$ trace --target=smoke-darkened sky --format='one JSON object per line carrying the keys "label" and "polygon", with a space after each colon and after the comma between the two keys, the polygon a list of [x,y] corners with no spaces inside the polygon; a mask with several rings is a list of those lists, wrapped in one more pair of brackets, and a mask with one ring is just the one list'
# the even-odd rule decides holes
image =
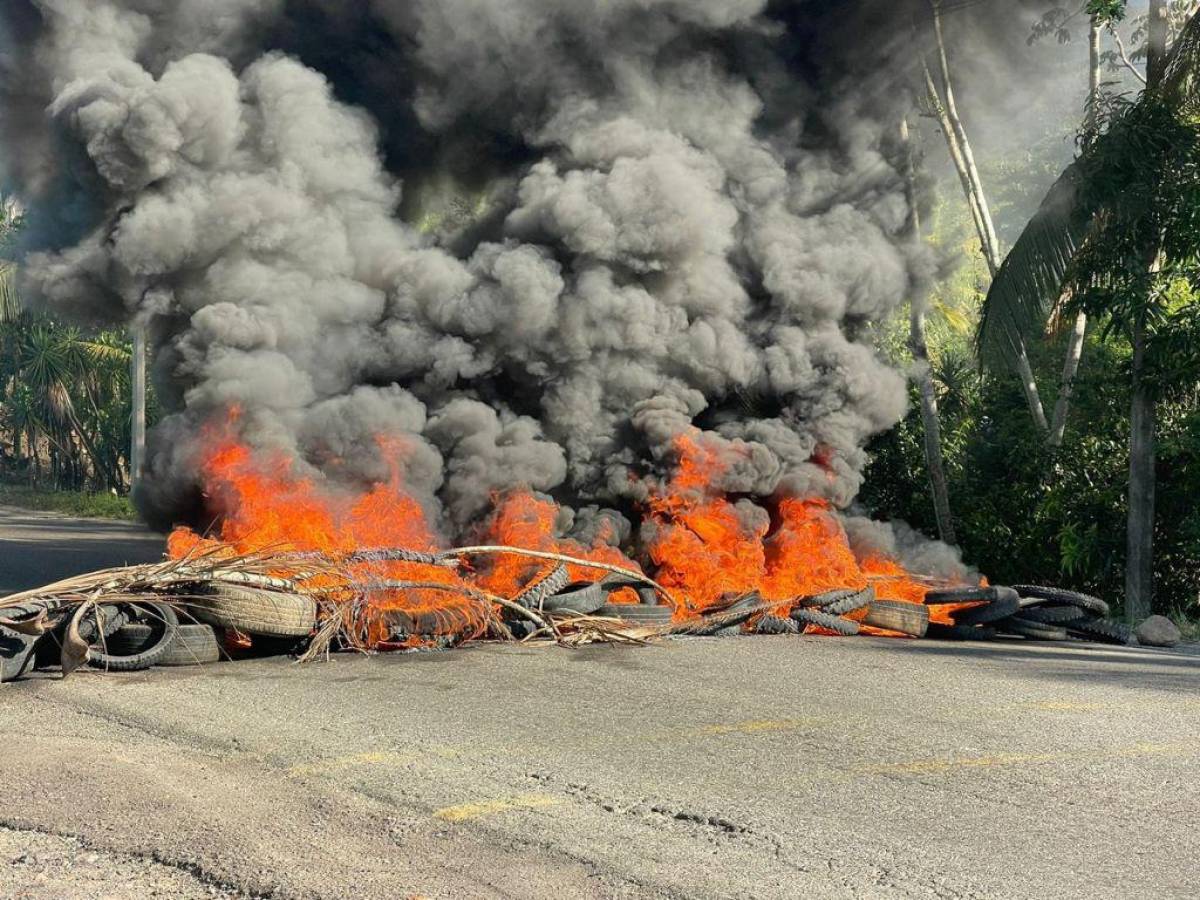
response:
{"label": "smoke-darkened sky", "polygon": [[[286,451],[334,484],[367,482],[386,473],[374,435],[402,438],[405,481],[449,534],[469,528],[498,491],[520,486],[551,494],[577,512],[576,527],[627,513],[652,479],[670,469],[675,438],[690,430],[726,463],[721,489],[750,498],[801,494],[847,505],[860,487],[865,442],[905,414],[906,385],[859,333],[928,289],[935,267],[927,249],[904,231],[908,212],[894,149],[899,118],[909,111],[916,42],[910,13],[871,2],[767,4],[766,0],[541,0],[23,0],[6,4],[1,52],[9,75],[2,107],[4,178],[33,209],[25,291],[40,304],[89,320],[147,322],[156,344],[156,380],[170,413],[154,432],[144,511],[159,522],[187,516],[196,495],[198,437],[205,423],[237,405],[243,438],[256,448]],[[985,153],[1022,128],[1039,129],[1073,98],[1068,90],[1043,103],[1041,73],[1067,72],[1075,49],[1027,48],[1027,16],[980,7],[955,14],[950,25],[965,112]]]}

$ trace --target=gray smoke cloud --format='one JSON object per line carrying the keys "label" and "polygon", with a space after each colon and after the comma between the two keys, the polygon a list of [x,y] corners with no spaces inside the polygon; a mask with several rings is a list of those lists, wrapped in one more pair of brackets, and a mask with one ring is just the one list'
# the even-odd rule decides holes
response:
{"label": "gray smoke cloud", "polygon": [[12,49],[5,61],[26,73],[5,98],[6,118],[28,126],[5,136],[12,158],[38,145],[38,171],[5,171],[37,201],[69,186],[86,198],[89,227],[70,229],[62,216],[25,263],[29,291],[59,311],[93,320],[145,322],[156,345],[156,381],[170,413],[154,432],[142,510],[161,524],[195,514],[198,436],[205,422],[237,405],[242,437],[256,448],[285,451],[323,477],[353,484],[386,476],[375,435],[401,437],[405,481],[449,535],[463,532],[484,513],[494,492],[521,485],[557,498],[577,532],[630,534],[626,515],[646,490],[644,476],[669,471],[675,439],[694,428],[729,463],[719,487],[750,498],[800,494],[847,507],[861,486],[867,439],[897,423],[906,410],[905,378],[878,358],[863,330],[926,289],[934,265],[926,249],[903,234],[909,209],[890,143],[908,103],[889,46],[907,13],[884,14],[871,2],[832,12],[825,3],[767,5],[767,0],[296,0],[21,0],[5,14]]}

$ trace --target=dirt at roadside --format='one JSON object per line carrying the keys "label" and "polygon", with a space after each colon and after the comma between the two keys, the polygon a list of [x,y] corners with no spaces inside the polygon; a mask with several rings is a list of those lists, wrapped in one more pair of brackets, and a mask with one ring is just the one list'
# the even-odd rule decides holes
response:
{"label": "dirt at roadside", "polygon": [[33,831],[16,830],[0,827],[0,896],[17,900],[141,900],[145,898],[171,898],[175,900],[207,900],[250,896],[221,886],[206,884],[188,872],[148,859],[97,852],[86,847],[79,840]]}

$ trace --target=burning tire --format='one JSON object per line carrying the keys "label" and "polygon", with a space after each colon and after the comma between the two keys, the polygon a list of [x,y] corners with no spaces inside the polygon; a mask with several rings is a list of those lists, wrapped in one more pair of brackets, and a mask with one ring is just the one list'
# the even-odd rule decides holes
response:
{"label": "burning tire", "polygon": [[799,634],[800,626],[794,619],[767,614],[760,617],[753,625],[752,629],[754,634],[765,635]]}
{"label": "burning tire", "polygon": [[567,567],[560,564],[545,572],[541,573],[512,598],[513,602],[530,609],[541,609],[545,600],[567,587],[570,577]]}
{"label": "burning tire", "polygon": [[915,637],[924,637],[929,627],[929,612],[926,606],[898,601],[881,600],[871,603],[866,616],[863,620],[863,624],[909,635]]}
{"label": "burning tire", "polygon": [[138,671],[156,665],[164,657],[177,636],[179,624],[175,610],[167,604],[138,604],[148,611],[146,627],[152,632],[146,646],[137,652],[129,654],[120,654],[107,651],[94,647],[89,650],[88,662],[91,666],[112,671]]}
{"label": "burning tire", "polygon": [[948,625],[930,622],[925,636],[933,639],[963,641],[982,641],[995,639],[997,633],[996,629],[987,626]]}
{"label": "burning tire", "polygon": [[826,613],[804,608],[792,610],[790,617],[802,626],[812,625],[826,629],[845,636],[853,636],[858,634],[861,626],[857,622]]}
{"label": "burning tire", "polygon": [[213,583],[204,587],[205,599],[188,601],[188,608],[200,622],[227,628],[233,628],[245,633],[286,637],[300,637],[308,635],[316,625],[316,604],[312,599],[301,595],[278,592],[224,583]]}
{"label": "burning tire", "polygon": [[924,599],[924,605],[945,605],[978,602],[994,602],[999,596],[996,587],[978,587],[974,588],[963,588],[931,592],[927,593]]}
{"label": "burning tire", "polygon": [[1101,599],[1093,596],[1057,588],[1026,585],[1014,585],[1015,589],[1022,598],[1033,598],[1047,601],[1060,605],[1070,605],[1094,614],[1099,617],[1108,617],[1110,613],[1109,605]]}
{"label": "burning tire", "polygon": [[596,611],[594,615],[621,619],[631,623],[650,626],[669,624],[673,618],[673,608],[665,605],[631,604],[614,604],[601,606]]}
{"label": "burning tire", "polygon": [[606,605],[609,592],[601,581],[588,584],[576,585],[557,594],[545,598],[540,609],[547,612],[563,611],[584,614],[593,614]]}
{"label": "burning tire", "polygon": [[[217,662],[221,657],[221,650],[216,631],[212,626],[201,624],[181,624],[178,629],[176,636],[156,665],[161,666],[191,666]],[[152,626],[140,623],[130,623],[121,628],[108,640],[108,651],[116,655],[131,656],[145,651],[154,640],[154,630]]]}
{"label": "burning tire", "polygon": [[993,588],[996,595],[995,599],[982,606],[965,609],[952,613],[951,617],[957,625],[971,626],[989,624],[1009,617],[1017,613],[1020,608],[1020,599],[1018,593],[1010,588]]}
{"label": "burning tire", "polygon": [[854,612],[867,606],[876,600],[874,587],[870,586],[860,589],[843,589],[826,592],[804,600],[801,605],[808,607],[819,607],[822,612],[831,615],[839,616]]}
{"label": "burning tire", "polygon": [[1058,642],[1068,640],[1068,634],[1066,629],[1052,625],[1041,623],[1018,617],[1011,617],[1002,622],[996,627],[1003,632],[1023,637],[1027,639]]}

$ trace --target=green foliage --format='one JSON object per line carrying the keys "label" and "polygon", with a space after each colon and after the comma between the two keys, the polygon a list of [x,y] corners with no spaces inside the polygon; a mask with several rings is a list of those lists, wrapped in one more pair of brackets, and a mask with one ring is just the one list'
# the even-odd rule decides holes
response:
{"label": "green foliage", "polygon": [[[127,488],[127,458],[131,425],[130,366],[132,348],[123,332],[86,332],[24,309],[16,290],[17,266],[0,258],[0,476],[77,490],[88,486],[122,492]],[[19,205],[0,200],[0,248],[11,242],[23,224]],[[148,420],[153,418],[153,396],[148,392]]]}
{"label": "green foliage", "polygon": [[110,493],[95,493],[68,491],[40,490],[18,485],[0,483],[0,505],[8,505],[26,509],[55,512],[77,517],[131,520],[136,519],[136,512],[129,497]]}
{"label": "green foliage", "polygon": [[[1045,448],[1044,437],[1034,429],[1018,385],[1010,378],[982,374],[964,345],[941,347],[933,370],[938,390],[949,491],[964,557],[997,583],[1053,583],[1097,594],[1119,607],[1123,596],[1128,438],[1129,346],[1118,338],[1104,344],[1093,337],[1085,351],[1087,362],[1076,388],[1070,425],[1063,448],[1057,454]],[[1200,495],[1200,389],[1193,374],[1190,391],[1180,391],[1160,403],[1155,583],[1161,607],[1194,618],[1200,615],[1200,509],[1193,499]],[[914,392],[911,414],[893,431],[877,438],[870,447],[872,458],[861,499],[875,515],[905,520],[929,534],[937,531],[922,450],[923,430]],[[1047,373],[1061,364],[1062,342],[1036,348],[1035,367]]]}

